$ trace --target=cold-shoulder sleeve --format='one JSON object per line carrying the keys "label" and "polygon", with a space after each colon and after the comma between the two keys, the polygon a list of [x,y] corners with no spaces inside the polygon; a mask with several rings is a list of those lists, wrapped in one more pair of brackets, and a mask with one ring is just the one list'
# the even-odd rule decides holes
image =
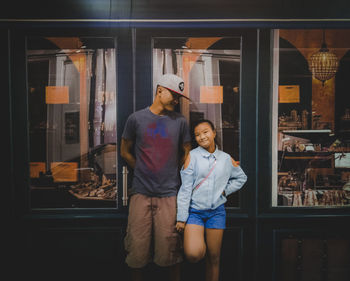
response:
{"label": "cold-shoulder sleeve", "polygon": [[181,177],[181,181],[182,183],[177,196],[177,221],[186,222],[188,217],[189,209],[194,181],[195,176],[194,175],[195,161],[194,157],[190,151],[188,158],[189,157],[190,157],[190,161],[187,167],[185,168],[183,167],[180,172]]}

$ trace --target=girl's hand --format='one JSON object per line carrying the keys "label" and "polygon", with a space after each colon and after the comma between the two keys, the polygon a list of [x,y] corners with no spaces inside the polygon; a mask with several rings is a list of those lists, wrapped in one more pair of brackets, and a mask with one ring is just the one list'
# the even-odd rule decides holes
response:
{"label": "girl's hand", "polygon": [[176,228],[178,232],[182,233],[184,230],[185,226],[185,222],[181,222],[179,220],[176,224]]}

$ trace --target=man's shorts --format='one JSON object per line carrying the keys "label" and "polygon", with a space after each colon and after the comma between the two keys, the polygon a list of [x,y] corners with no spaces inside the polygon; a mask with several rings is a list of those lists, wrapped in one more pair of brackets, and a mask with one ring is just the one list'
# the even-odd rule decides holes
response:
{"label": "man's shorts", "polygon": [[175,227],[176,221],[176,196],[166,197],[150,197],[140,194],[133,194],[130,199],[127,232],[124,242],[127,254],[126,262],[130,268],[141,268],[153,260],[158,266],[170,266],[183,261],[182,250],[182,241],[180,236]]}
{"label": "man's shorts", "polygon": [[189,216],[187,222],[187,224],[193,224],[202,226],[206,228],[215,229],[225,229],[226,227],[226,211],[223,203],[222,205],[221,205],[215,209],[211,210],[197,210],[193,208],[189,208]]}

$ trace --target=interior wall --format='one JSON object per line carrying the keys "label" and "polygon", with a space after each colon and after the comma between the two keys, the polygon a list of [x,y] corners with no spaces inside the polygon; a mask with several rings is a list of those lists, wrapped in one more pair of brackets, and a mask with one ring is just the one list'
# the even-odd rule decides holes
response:
{"label": "interior wall", "polygon": [[[330,128],[333,132],[335,128],[335,77],[334,77],[324,83],[312,77],[312,121],[311,119],[312,129],[320,129],[318,122],[321,122],[325,124],[330,124]],[[286,40],[296,47],[300,53],[304,56],[306,61],[308,62],[311,56],[320,49],[323,42],[323,29],[306,29],[298,30],[280,29],[280,37]],[[325,41],[329,50],[334,53],[335,53],[339,61],[341,60],[344,55],[350,48],[350,30],[346,29],[341,29],[335,30],[325,29]],[[313,115],[321,115],[320,119],[317,123]]]}

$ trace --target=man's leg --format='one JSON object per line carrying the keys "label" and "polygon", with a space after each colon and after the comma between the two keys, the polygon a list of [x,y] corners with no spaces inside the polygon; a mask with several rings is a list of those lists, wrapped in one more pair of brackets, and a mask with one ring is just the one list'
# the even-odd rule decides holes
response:
{"label": "man's leg", "polygon": [[169,274],[171,275],[170,280],[179,281],[181,273],[181,263],[183,259],[181,235],[177,231],[175,226],[176,222],[176,196],[159,198],[152,197],[152,206],[154,222],[153,227],[155,251],[154,257],[154,261],[157,265],[169,268]]}
{"label": "man's leg", "polygon": [[144,280],[143,275],[143,269],[139,269],[131,268],[131,281],[142,281]]}
{"label": "man's leg", "polygon": [[131,279],[135,281],[142,280],[142,269],[150,260],[150,250],[152,230],[152,223],[150,199],[149,197],[139,194],[134,194],[130,200],[127,233],[124,241],[127,254],[126,261],[131,270]]}
{"label": "man's leg", "polygon": [[169,267],[169,276],[170,274],[169,279],[171,281],[180,281],[181,279],[181,263],[178,263],[174,265]]}

